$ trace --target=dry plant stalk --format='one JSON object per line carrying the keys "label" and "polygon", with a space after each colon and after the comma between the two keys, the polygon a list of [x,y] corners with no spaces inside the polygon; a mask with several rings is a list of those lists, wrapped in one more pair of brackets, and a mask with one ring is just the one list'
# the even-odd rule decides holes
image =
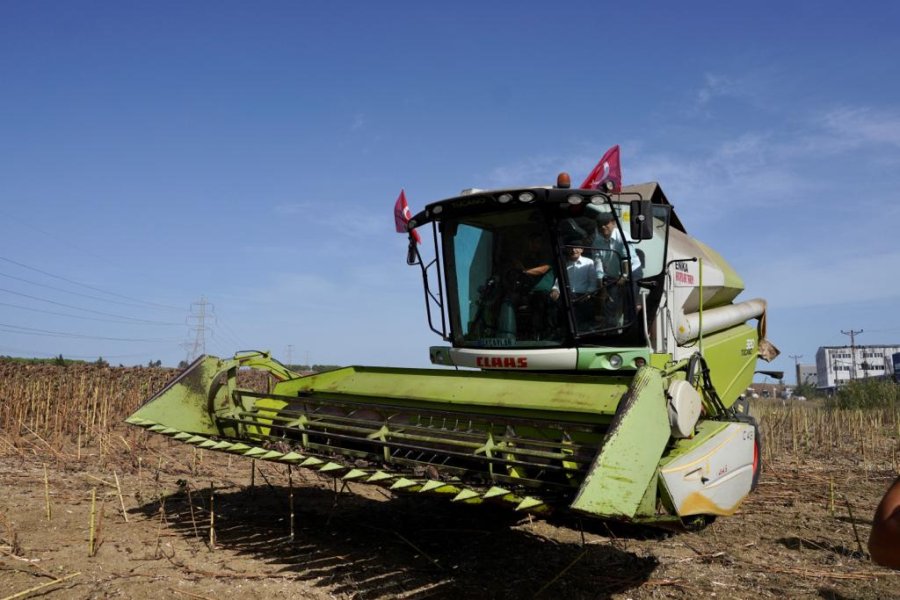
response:
{"label": "dry plant stalk", "polygon": [[784,405],[767,402],[757,402],[753,404],[753,413],[758,419],[763,439],[763,458],[769,463],[776,457],[789,457],[801,462],[810,458],[829,460],[842,460],[849,454],[858,458],[866,477],[872,477],[879,471],[891,469],[896,463],[896,430],[900,429],[900,406],[876,408],[864,410],[856,409],[827,408],[816,404],[795,401]]}
{"label": "dry plant stalk", "polygon": [[292,468],[290,464],[287,464],[287,469],[289,489],[289,517],[290,541],[293,543],[295,539],[295,518],[294,499],[292,475]]}
{"label": "dry plant stalk", "polygon": [[2,524],[6,532],[6,541],[10,547],[9,552],[15,556],[19,554],[21,550],[18,543],[18,535],[6,517],[4,513],[0,513],[0,524]]}
{"label": "dry plant stalk", "polygon": [[191,519],[193,529],[195,538],[199,540],[199,535],[196,521],[194,508],[191,491],[190,484],[187,484],[186,488],[189,504]]}
{"label": "dry plant stalk", "polygon": [[210,485],[210,515],[209,538],[209,546],[210,550],[214,550],[216,547],[215,520],[215,488],[213,482]]}
{"label": "dry plant stalk", "polygon": [[4,598],[4,600],[13,600],[26,597],[38,591],[56,584],[61,583],[78,576],[82,573],[76,572],[61,578],[55,579],[52,581],[46,582]]}
{"label": "dry plant stalk", "polygon": [[44,472],[45,494],[46,517],[48,522],[52,520],[52,514],[50,501],[49,486],[49,481],[47,467],[45,462],[43,466]]}
{"label": "dry plant stalk", "polygon": [[126,523],[129,521],[127,512],[125,506],[120,484],[118,477],[116,472],[114,470],[114,476],[118,495],[120,502],[123,517]]}
{"label": "dry plant stalk", "polygon": [[156,543],[155,548],[155,556],[158,558],[161,554],[161,538],[163,525],[166,523],[165,512],[164,505],[165,507],[165,498],[161,498],[159,511],[160,517],[157,533]]}
{"label": "dry plant stalk", "polygon": [[829,512],[831,517],[834,518],[835,514],[835,500],[834,481],[832,476],[829,483],[829,494],[830,498],[829,507]]}
{"label": "dry plant stalk", "polygon": [[97,522],[96,535],[94,543],[94,555],[96,555],[103,542],[103,531],[104,513],[105,505],[102,499],[99,506]]}
{"label": "dry plant stalk", "polygon": [[89,535],[88,556],[92,558],[95,554],[95,533],[96,499],[96,488],[92,488],[91,495],[90,524]]}
{"label": "dry plant stalk", "polygon": [[67,441],[72,444],[72,458],[79,460],[91,456],[106,460],[113,452],[110,446],[110,428],[125,419],[150,395],[163,387],[176,371],[172,369],[128,367],[113,368],[94,364],[68,364],[64,366],[44,363],[26,363],[10,360],[0,360],[0,379],[4,384],[4,398],[0,406],[0,429],[4,434],[4,444],[10,444],[14,452],[37,445],[43,445],[43,451],[49,450],[61,462],[70,458],[59,453]]}

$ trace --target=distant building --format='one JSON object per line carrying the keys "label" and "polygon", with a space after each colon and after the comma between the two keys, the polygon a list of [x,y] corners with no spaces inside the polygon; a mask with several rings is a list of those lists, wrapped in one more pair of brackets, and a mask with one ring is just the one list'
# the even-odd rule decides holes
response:
{"label": "distant building", "polygon": [[834,389],[852,380],[876,377],[883,378],[892,376],[894,372],[893,354],[900,353],[900,345],[885,346],[865,345],[858,345],[853,348],[849,346],[828,346],[819,348],[816,355],[816,381],[818,389]]}
{"label": "distant building", "polygon": [[817,365],[798,365],[796,376],[798,385],[809,384],[817,387],[818,375]]}

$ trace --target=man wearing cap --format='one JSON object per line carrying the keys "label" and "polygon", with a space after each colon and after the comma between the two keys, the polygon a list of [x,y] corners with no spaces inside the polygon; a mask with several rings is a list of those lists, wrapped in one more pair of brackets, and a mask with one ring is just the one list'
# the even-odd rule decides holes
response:
{"label": "man wearing cap", "polygon": [[[604,292],[602,296],[601,320],[603,328],[622,326],[624,318],[624,303],[627,295],[625,286],[629,284],[629,272],[641,268],[639,258],[626,249],[612,212],[601,212],[597,217],[597,233],[592,241],[593,257],[596,269],[596,276],[599,285]],[[630,267],[623,269],[623,264],[627,258]]]}

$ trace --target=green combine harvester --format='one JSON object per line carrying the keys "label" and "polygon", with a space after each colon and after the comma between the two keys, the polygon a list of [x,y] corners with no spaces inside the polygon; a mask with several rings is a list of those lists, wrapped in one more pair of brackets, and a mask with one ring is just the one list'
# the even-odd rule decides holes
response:
{"label": "green combine harvester", "polygon": [[[565,511],[599,518],[662,525],[690,524],[733,513],[756,485],[760,474],[760,435],[743,394],[752,381],[758,358],[771,359],[778,351],[765,340],[765,300],[736,301],[744,282],[716,252],[689,236],[658,184],[624,186],[618,193],[569,188],[562,174],[555,187],[465,191],[459,196],[434,202],[408,220],[410,264],[421,268],[429,325],[447,344],[429,349],[434,369],[351,367],[302,377],[262,352],[243,352],[228,360],[204,355],[140,407],[127,422],[198,447],[308,468],[344,481],[380,485],[399,493],[440,495],[458,504],[494,503],[533,513]],[[239,388],[238,371],[261,368],[271,375],[267,393]],[[423,257],[413,235],[431,226],[434,256]]]}

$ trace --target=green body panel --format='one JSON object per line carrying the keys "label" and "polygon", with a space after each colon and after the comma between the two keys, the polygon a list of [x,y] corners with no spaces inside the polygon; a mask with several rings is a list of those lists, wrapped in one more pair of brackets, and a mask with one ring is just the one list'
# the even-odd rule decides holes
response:
{"label": "green body panel", "polygon": [[349,367],[279,383],[272,392],[287,396],[295,396],[300,393],[313,392],[323,397],[348,395],[377,404],[382,403],[413,407],[423,404],[438,404],[445,409],[459,408],[471,412],[483,412],[487,414],[533,414],[537,411],[548,417],[572,417],[572,413],[580,413],[587,422],[609,422],[632,379],[628,376],[601,376],[499,371],[455,371],[432,369],[409,369],[362,367]]}
{"label": "green body panel", "polygon": [[665,370],[671,365],[672,361],[672,355],[667,353],[668,354],[656,353],[651,353],[650,356],[649,365],[653,367],[661,370]]}
{"label": "green body panel", "polygon": [[648,348],[607,348],[578,348],[577,367],[578,371],[585,370],[596,370],[600,369],[615,372],[616,368],[611,366],[609,360],[611,356],[617,355],[622,359],[620,369],[632,370],[637,368],[637,359],[642,359],[644,364],[648,364],[650,357],[650,352]]}
{"label": "green body panel", "polygon": [[659,477],[653,476],[640,502],[632,520],[642,520],[649,521],[659,516],[657,509],[659,498]]}
{"label": "green body panel", "polygon": [[756,367],[758,348],[758,333],[756,328],[746,325],[739,325],[724,331],[702,337],[703,355],[709,367],[712,381],[725,407],[730,407],[752,382]]}
{"label": "green body panel", "polygon": [[205,435],[214,435],[220,432],[213,421],[210,407],[214,400],[214,379],[233,361],[222,361],[214,357],[203,357],[196,362],[148,400],[129,418],[128,422],[135,418],[161,424],[179,431]]}
{"label": "green body panel", "polygon": [[636,515],[649,485],[655,476],[660,458],[670,437],[670,427],[666,408],[664,382],[659,371],[646,366],[638,371],[628,394],[619,409],[600,450],[571,507],[577,511],[599,516],[630,519]]}
{"label": "green body panel", "polygon": [[691,240],[712,259],[718,269],[722,272],[724,279],[721,292],[713,295],[704,301],[704,307],[708,309],[727,304],[731,302],[735,294],[733,290],[742,290],[746,288],[743,280],[724,258],[717,252],[707,245],[695,239]]}

